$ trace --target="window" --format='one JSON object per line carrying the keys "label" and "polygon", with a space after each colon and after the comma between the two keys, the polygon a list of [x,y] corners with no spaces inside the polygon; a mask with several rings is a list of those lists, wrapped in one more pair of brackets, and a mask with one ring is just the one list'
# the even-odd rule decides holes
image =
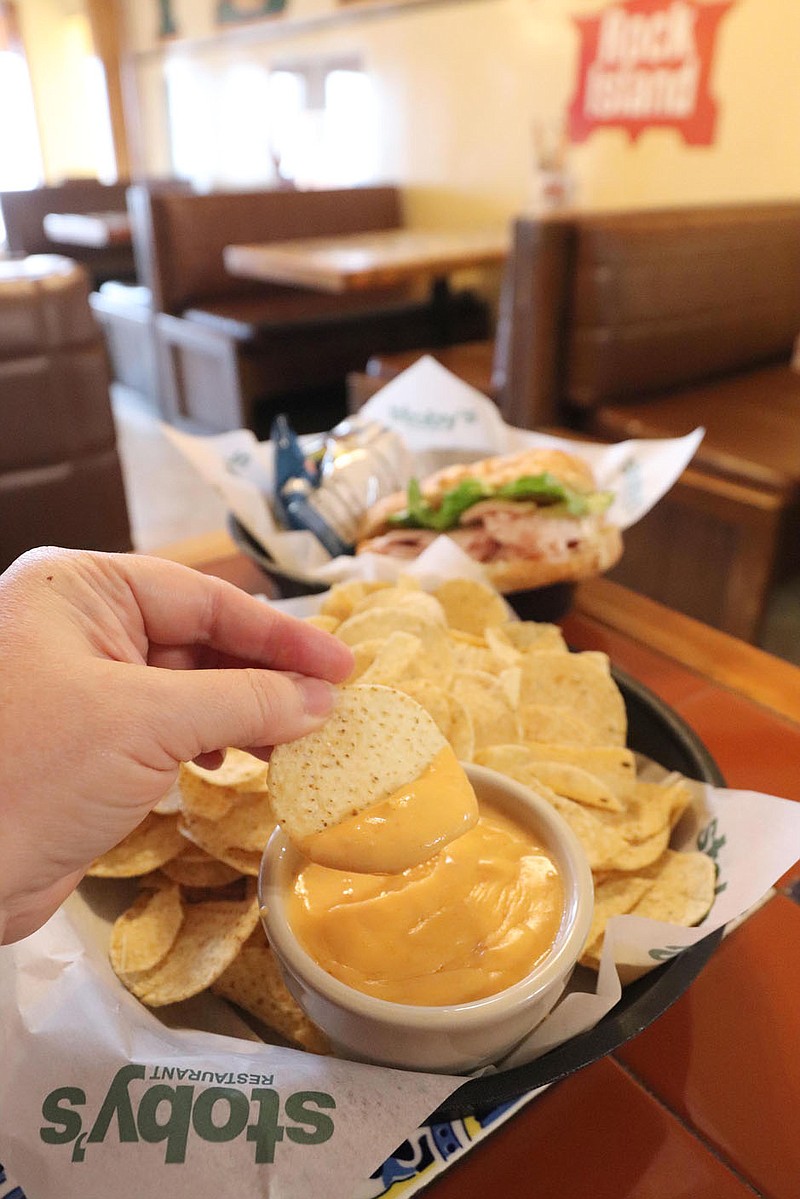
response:
{"label": "window", "polygon": [[[18,34],[12,4],[0,4],[0,114],[15,114],[13,119],[0,119],[0,191],[29,189],[41,184],[43,171],[32,89],[27,64]],[[5,230],[0,211],[0,244],[5,240]]]}
{"label": "window", "polygon": [[278,67],[271,72],[270,121],[273,152],[282,176],[300,186],[350,186],[374,180],[378,161],[378,125],[376,100],[372,80],[355,60],[341,60],[288,64]]}
{"label": "window", "polygon": [[303,187],[356,185],[374,180],[378,167],[379,145],[377,103],[372,79],[353,58],[280,62],[270,68],[254,62],[241,62],[221,67],[177,57],[167,62],[167,86],[173,170],[201,186],[256,186],[272,183]]}
{"label": "window", "polygon": [[26,61],[23,52],[4,48],[0,53],[0,112],[14,115],[14,119],[0,119],[0,190],[13,190],[31,188],[40,183],[42,178],[42,166],[32,92]]}

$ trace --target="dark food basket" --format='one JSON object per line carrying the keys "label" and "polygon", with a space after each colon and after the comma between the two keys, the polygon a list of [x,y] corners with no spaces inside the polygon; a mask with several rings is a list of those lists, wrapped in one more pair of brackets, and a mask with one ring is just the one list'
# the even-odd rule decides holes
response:
{"label": "dark food basket", "polygon": [[[306,576],[284,571],[278,566],[260,543],[256,541],[231,513],[228,518],[228,529],[238,548],[259,566],[272,583],[276,598],[295,598],[300,596],[318,594],[328,589],[328,584],[312,580]],[[520,619],[548,622],[557,621],[569,611],[574,597],[575,584],[561,583],[534,589],[508,593],[505,597]]]}

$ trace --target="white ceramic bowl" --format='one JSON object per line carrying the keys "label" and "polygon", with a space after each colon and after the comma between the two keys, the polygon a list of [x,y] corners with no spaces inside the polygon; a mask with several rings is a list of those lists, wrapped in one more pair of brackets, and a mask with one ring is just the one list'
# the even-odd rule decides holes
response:
{"label": "white ceramic bowl", "polygon": [[419,1006],[394,1003],[361,993],[325,972],[300,945],[287,920],[284,900],[302,858],[279,829],[271,837],[264,855],[259,883],[264,927],[283,970],[287,986],[307,1015],[327,1034],[338,1053],[345,1057],[394,1067],[436,1072],[464,1073],[500,1059],[534,1029],[553,1007],[570,977],[588,935],[593,909],[593,882],[585,854],[575,834],[552,807],[526,787],[492,770],[469,764],[464,767],[480,800],[490,803],[529,828],[557,861],[565,889],[565,910],[552,948],[528,976],[505,990],[477,1001],[447,1006]]}

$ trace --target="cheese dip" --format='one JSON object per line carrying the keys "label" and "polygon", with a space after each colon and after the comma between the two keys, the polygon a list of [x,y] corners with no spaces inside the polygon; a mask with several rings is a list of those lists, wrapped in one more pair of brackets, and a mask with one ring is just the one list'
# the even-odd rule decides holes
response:
{"label": "cheese dip", "polygon": [[496,993],[525,978],[552,946],[564,914],[564,884],[552,858],[522,825],[482,802],[478,823],[427,860],[396,874],[367,874],[339,870],[306,861],[298,868],[287,902],[287,919],[303,948],[326,972],[363,993],[399,1004],[443,1006],[470,1002]]}

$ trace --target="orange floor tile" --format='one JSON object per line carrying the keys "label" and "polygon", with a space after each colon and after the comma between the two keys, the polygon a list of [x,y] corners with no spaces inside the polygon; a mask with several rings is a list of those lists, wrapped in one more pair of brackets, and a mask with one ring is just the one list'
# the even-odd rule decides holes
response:
{"label": "orange floor tile", "polygon": [[747,1186],[611,1059],[604,1059],[551,1088],[492,1136],[493,1154],[474,1153],[462,1164],[455,1164],[431,1190],[432,1199],[522,1199],[677,1199],[677,1195],[700,1199],[753,1199],[754,1191]]}
{"label": "orange floor tile", "polygon": [[714,1147],[759,1192],[771,1199],[799,1199],[800,1187],[800,906],[777,895],[726,939],[694,984],[657,1022],[620,1050],[616,1056],[653,1092]]}

